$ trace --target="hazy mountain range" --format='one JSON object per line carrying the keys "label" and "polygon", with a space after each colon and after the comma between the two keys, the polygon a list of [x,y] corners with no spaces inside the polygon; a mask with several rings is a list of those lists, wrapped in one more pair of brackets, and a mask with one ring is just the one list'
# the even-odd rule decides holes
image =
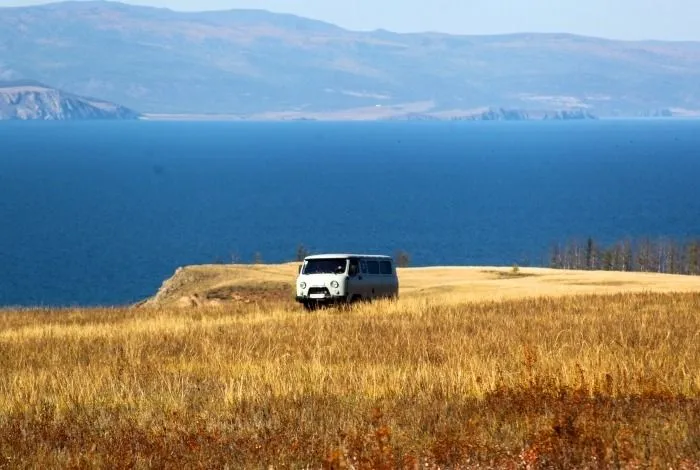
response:
{"label": "hazy mountain range", "polygon": [[356,32],[315,20],[254,10],[190,13],[101,1],[56,3],[42,6],[0,9],[0,80],[33,79],[76,94],[102,98],[147,113],[220,113],[286,117],[347,116],[387,117],[395,114],[450,116],[480,113],[491,107],[524,110],[531,114],[580,109],[599,116],[665,114],[692,114],[700,109],[700,42],[627,42],[560,34],[520,34],[489,36],[458,36],[434,33],[398,34],[386,31]]}

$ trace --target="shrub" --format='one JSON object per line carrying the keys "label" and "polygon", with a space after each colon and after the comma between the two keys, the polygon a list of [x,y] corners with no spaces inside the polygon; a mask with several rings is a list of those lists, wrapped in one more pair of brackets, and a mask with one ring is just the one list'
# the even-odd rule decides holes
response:
{"label": "shrub", "polygon": [[402,267],[408,267],[410,264],[410,255],[406,252],[402,250],[398,250],[395,255],[395,259],[397,266]]}

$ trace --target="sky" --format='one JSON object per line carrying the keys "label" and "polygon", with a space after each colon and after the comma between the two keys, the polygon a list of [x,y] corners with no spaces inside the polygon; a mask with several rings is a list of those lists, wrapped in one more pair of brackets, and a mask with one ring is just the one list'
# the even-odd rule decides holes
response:
{"label": "sky", "polygon": [[[349,29],[362,30],[385,29],[398,32],[412,32],[435,31],[457,34],[491,34],[521,32],[562,32],[618,39],[638,40],[645,39],[700,41],[700,0],[343,0],[125,0],[126,3],[164,7],[183,11],[252,8],[288,13],[326,21]],[[0,0],[0,6],[19,6],[47,3],[51,0]]]}

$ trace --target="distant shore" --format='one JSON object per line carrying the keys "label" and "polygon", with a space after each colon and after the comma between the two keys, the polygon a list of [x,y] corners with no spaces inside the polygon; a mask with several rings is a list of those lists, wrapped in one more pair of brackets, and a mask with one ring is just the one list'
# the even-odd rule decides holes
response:
{"label": "distant shore", "polygon": [[[256,115],[177,113],[143,113],[139,120],[165,122],[300,122],[451,122],[474,121],[486,121],[482,119],[453,119],[436,117],[432,119],[414,119],[398,117],[393,118],[353,115],[336,116],[332,115],[310,117],[306,116],[290,116],[283,113],[261,114]],[[696,120],[700,119],[700,113],[694,114],[662,117],[656,116],[602,116],[595,119],[608,121],[615,120],[657,120],[661,121]],[[521,119],[519,120],[499,120],[508,122],[523,121],[532,122],[542,121],[546,119]]]}

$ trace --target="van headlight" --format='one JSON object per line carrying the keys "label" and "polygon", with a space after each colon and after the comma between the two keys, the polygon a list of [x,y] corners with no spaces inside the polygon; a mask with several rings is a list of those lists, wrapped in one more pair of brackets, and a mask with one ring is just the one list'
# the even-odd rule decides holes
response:
{"label": "van headlight", "polygon": [[305,282],[301,282],[300,284],[300,288],[302,289],[306,289],[307,286]]}
{"label": "van headlight", "polygon": [[330,284],[332,288],[336,288],[336,290],[339,286],[339,283],[336,281],[332,281]]}

